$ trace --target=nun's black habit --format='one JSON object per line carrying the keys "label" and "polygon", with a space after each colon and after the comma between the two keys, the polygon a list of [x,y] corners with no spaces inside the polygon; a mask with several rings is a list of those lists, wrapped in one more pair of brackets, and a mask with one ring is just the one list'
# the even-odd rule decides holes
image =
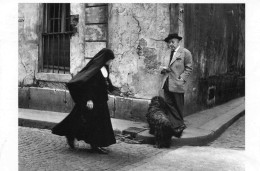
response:
{"label": "nun's black habit", "polygon": [[[104,66],[109,59],[114,59],[114,55],[112,51],[108,49],[103,49],[97,53],[89,63],[74,77],[67,84],[71,96],[75,103],[75,105],[73,109],[69,115],[52,129],[52,133],[63,136],[75,138],[78,140],[83,140],[87,143],[100,147],[106,147],[116,142],[111,122],[107,103],[108,99],[108,89],[113,87],[109,78],[110,77],[105,78],[102,74],[100,69]],[[93,101],[94,106],[92,110],[90,110],[85,106],[89,100]],[[106,67],[108,71],[108,67],[106,66]]]}

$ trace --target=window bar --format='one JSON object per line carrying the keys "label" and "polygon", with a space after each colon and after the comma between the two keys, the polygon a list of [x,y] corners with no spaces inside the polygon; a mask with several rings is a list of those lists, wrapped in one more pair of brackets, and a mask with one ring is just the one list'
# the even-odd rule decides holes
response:
{"label": "window bar", "polygon": [[[49,13],[50,9],[50,5],[49,4],[45,4],[47,5],[46,11],[47,15],[46,22],[47,20],[47,29],[46,33],[50,32],[51,23],[50,12]],[[50,63],[49,59],[51,54],[50,49],[50,42],[51,44],[50,40],[50,36],[46,35],[47,40],[48,39],[47,54],[46,58],[47,64],[47,72],[49,72],[49,61]]]}
{"label": "window bar", "polygon": [[[65,4],[63,4],[62,19],[62,32],[66,32],[66,15],[65,17],[66,13],[66,8]],[[63,33],[63,44],[62,42],[63,46],[63,53],[62,62],[62,66],[64,67],[63,71],[65,75],[65,64],[64,60],[65,56],[65,47],[66,49],[65,42],[65,33]]]}
{"label": "window bar", "polygon": [[42,36],[42,58],[43,60],[41,62],[41,72],[43,72],[43,65],[45,57],[45,38],[46,37]]}
{"label": "window bar", "polygon": [[[50,37],[52,37],[51,52],[51,60],[52,68],[52,72],[54,72],[53,59],[54,52],[53,54],[54,50],[53,48],[54,44],[54,34]],[[52,32],[54,32],[54,20],[52,20],[52,24],[53,28],[52,26]]]}
{"label": "window bar", "polygon": [[52,48],[52,67],[53,71],[52,71],[54,74],[54,63],[55,61],[54,62],[55,58],[54,60],[55,53],[54,55],[54,50],[55,46],[54,48],[55,40],[55,35],[53,35],[53,39]]}
{"label": "window bar", "polygon": [[65,38],[66,44],[66,48],[65,57],[64,61],[65,59],[64,66],[64,75],[66,73],[66,69],[68,62],[67,64],[68,60],[68,53],[67,49],[68,47],[67,40],[69,35],[66,34]]}
{"label": "window bar", "polygon": [[49,13],[50,9],[50,5],[48,4],[46,4],[46,13],[47,15],[46,20],[47,26],[46,33],[50,32],[50,14]]}
{"label": "window bar", "polygon": [[45,33],[46,32],[47,22],[46,23],[47,17],[47,4],[43,4],[44,14],[43,13],[44,18],[43,20],[44,24],[43,27],[43,33]]}
{"label": "window bar", "polygon": [[62,4],[62,8],[61,21],[61,33],[64,32],[65,32],[64,27],[64,14],[65,16],[64,12],[65,10],[65,6],[66,5]]}
{"label": "window bar", "polygon": [[[51,53],[52,51],[51,55],[52,53],[51,57],[52,71],[54,74],[54,43],[55,45],[54,39],[54,35],[53,33],[52,38],[52,40]],[[53,24],[52,32],[54,33],[56,31],[54,30],[55,24],[54,26],[55,20],[51,20],[53,21],[52,25]],[[54,15],[55,13],[55,5],[54,7]]]}
{"label": "window bar", "polygon": [[[65,5],[67,4],[64,4],[63,17],[64,22],[63,25],[64,29],[63,29],[65,33],[67,31],[66,26],[67,25],[66,16],[67,12],[66,14],[66,6]],[[65,36],[65,38],[66,38],[66,37]]]}
{"label": "window bar", "polygon": [[[42,68],[42,72],[44,72],[44,63],[46,60],[46,56],[48,55],[47,48],[48,43],[46,39],[46,36],[44,35],[42,36],[43,40],[43,51],[42,49],[43,55]],[[47,13],[48,8],[48,4],[46,4],[48,3],[44,4],[44,18],[45,16],[44,21],[44,26],[43,33],[46,33],[48,28],[48,11]]]}
{"label": "window bar", "polygon": [[107,22],[106,27],[106,31],[105,29],[106,33],[106,48],[108,48],[108,47],[109,41],[108,43],[109,39],[109,37],[108,33],[109,35],[108,30],[108,21],[109,17],[109,13],[108,9],[109,11],[108,7],[109,7],[107,3],[106,10],[106,17],[107,15],[106,24]]}
{"label": "window bar", "polygon": [[51,35],[64,34],[64,33],[67,34],[72,34],[74,32],[72,31],[67,31],[69,32],[65,32],[53,33],[43,33],[43,35]]}
{"label": "window bar", "polygon": [[66,55],[65,52],[65,42],[64,44],[65,40],[65,34],[63,34],[63,61],[62,59],[63,63],[62,61],[64,69],[64,75],[65,73],[65,64],[64,60],[66,56],[64,55]]}
{"label": "window bar", "polygon": [[56,35],[58,36],[58,72],[59,74],[59,69],[60,63],[59,65],[60,52],[60,35]]}
{"label": "window bar", "polygon": [[47,73],[49,70],[49,59],[50,53],[49,49],[50,47],[50,43],[49,36],[46,36],[48,39],[47,54],[46,60],[47,62]]}
{"label": "window bar", "polygon": [[[58,74],[59,72],[60,66],[59,62],[60,56],[60,35],[58,35]],[[61,22],[60,17],[60,2],[59,4],[58,17],[59,18],[58,21],[58,32],[60,32],[60,26]]]}
{"label": "window bar", "polygon": [[53,31],[52,31],[54,34],[55,30],[55,18],[54,20],[55,16],[55,7],[56,7],[54,3],[53,6],[53,11],[54,9],[52,17],[53,25]]}
{"label": "window bar", "polygon": [[[67,66],[70,66],[70,62],[69,64],[70,60],[69,62],[70,58],[70,53],[69,52],[71,51],[67,50],[67,55],[66,59],[67,63],[66,61],[66,66],[68,68]],[[67,38],[68,39],[67,44],[69,46],[67,46],[69,50],[70,46],[70,40],[69,42],[70,38],[70,36],[68,33]],[[67,69],[66,69],[67,71],[69,70]]]}

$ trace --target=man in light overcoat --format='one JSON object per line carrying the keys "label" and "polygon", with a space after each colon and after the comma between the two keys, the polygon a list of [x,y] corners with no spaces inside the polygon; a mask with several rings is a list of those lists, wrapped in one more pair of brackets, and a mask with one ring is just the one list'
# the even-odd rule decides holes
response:
{"label": "man in light overcoat", "polygon": [[168,45],[169,49],[166,53],[164,66],[161,72],[163,76],[162,87],[165,100],[169,107],[169,113],[173,116],[171,121],[175,127],[177,132],[181,133],[187,127],[184,123],[183,116],[184,98],[185,86],[188,79],[193,69],[192,64],[192,57],[191,52],[187,49],[179,46],[182,39],[178,34],[170,34],[164,40]]}

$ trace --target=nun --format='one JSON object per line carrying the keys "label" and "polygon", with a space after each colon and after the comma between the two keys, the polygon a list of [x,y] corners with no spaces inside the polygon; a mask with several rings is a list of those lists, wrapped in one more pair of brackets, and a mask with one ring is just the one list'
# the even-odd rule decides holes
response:
{"label": "nun", "polygon": [[95,55],[84,68],[71,79],[67,84],[68,89],[72,98],[75,103],[75,105],[70,114],[63,120],[55,126],[53,127],[52,132],[54,134],[66,137],[68,145],[73,149],[75,148],[74,143],[75,140],[82,140],[89,144],[92,148],[88,151],[106,155],[109,151],[105,148],[103,148],[116,143],[116,141],[112,126],[107,102],[108,100],[108,91],[112,91],[116,88],[112,84],[109,78],[109,66],[110,62],[114,59],[114,54],[112,50],[104,48]]}

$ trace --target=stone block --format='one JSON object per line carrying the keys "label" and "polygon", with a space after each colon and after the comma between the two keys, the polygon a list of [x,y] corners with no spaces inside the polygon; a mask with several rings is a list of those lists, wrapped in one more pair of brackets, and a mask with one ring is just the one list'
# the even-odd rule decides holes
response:
{"label": "stone block", "polygon": [[85,13],[86,17],[86,21],[84,22],[89,23],[102,23],[107,21],[107,16],[106,12],[107,8],[106,6],[101,6],[103,7],[86,8]]}
{"label": "stone block", "polygon": [[86,27],[85,39],[88,40],[106,40],[107,33],[106,29],[107,31],[107,26],[105,25],[86,25],[85,29]]}
{"label": "stone block", "polygon": [[61,112],[70,112],[73,108],[75,104],[73,100],[70,95],[69,91],[66,91],[65,103],[65,107],[64,111]]}
{"label": "stone block", "polygon": [[29,104],[30,92],[30,88],[26,87],[21,88],[20,86],[18,89],[18,104],[19,108],[29,108]]}
{"label": "stone block", "polygon": [[29,108],[34,109],[40,110],[44,110],[60,112],[70,112],[72,108],[73,104],[73,101],[72,101],[68,92],[69,91],[53,89],[45,88],[30,88],[30,93]]}
{"label": "stone block", "polygon": [[133,99],[132,104],[132,109],[131,114],[135,121],[136,120],[146,122],[146,116],[145,116],[148,110],[149,105],[150,101],[151,100],[139,99]]}
{"label": "stone block", "polygon": [[130,120],[135,121],[139,121],[146,122],[146,118],[145,115],[148,109],[150,100],[140,99],[129,98],[117,97],[115,95],[115,118],[122,119]]}
{"label": "stone block", "polygon": [[128,128],[122,131],[123,134],[130,134],[131,137],[135,138],[137,134],[146,130],[146,128],[131,127]]}
{"label": "stone block", "polygon": [[115,116],[115,97],[110,95],[109,94],[108,105],[110,116],[110,117],[114,118]]}
{"label": "stone block", "polygon": [[149,130],[144,130],[146,131],[143,131],[137,134],[135,139],[137,140],[141,140],[144,144],[155,144],[155,139],[154,135],[149,134]]}
{"label": "stone block", "polygon": [[59,82],[64,83],[65,81],[65,83],[71,80],[72,76],[70,74],[52,73],[38,73],[36,74],[36,78],[37,80],[50,81]]}
{"label": "stone block", "polygon": [[132,99],[129,98],[115,97],[115,118],[121,119],[132,120],[133,120],[132,115],[131,117],[132,104],[132,102],[133,104]]}

